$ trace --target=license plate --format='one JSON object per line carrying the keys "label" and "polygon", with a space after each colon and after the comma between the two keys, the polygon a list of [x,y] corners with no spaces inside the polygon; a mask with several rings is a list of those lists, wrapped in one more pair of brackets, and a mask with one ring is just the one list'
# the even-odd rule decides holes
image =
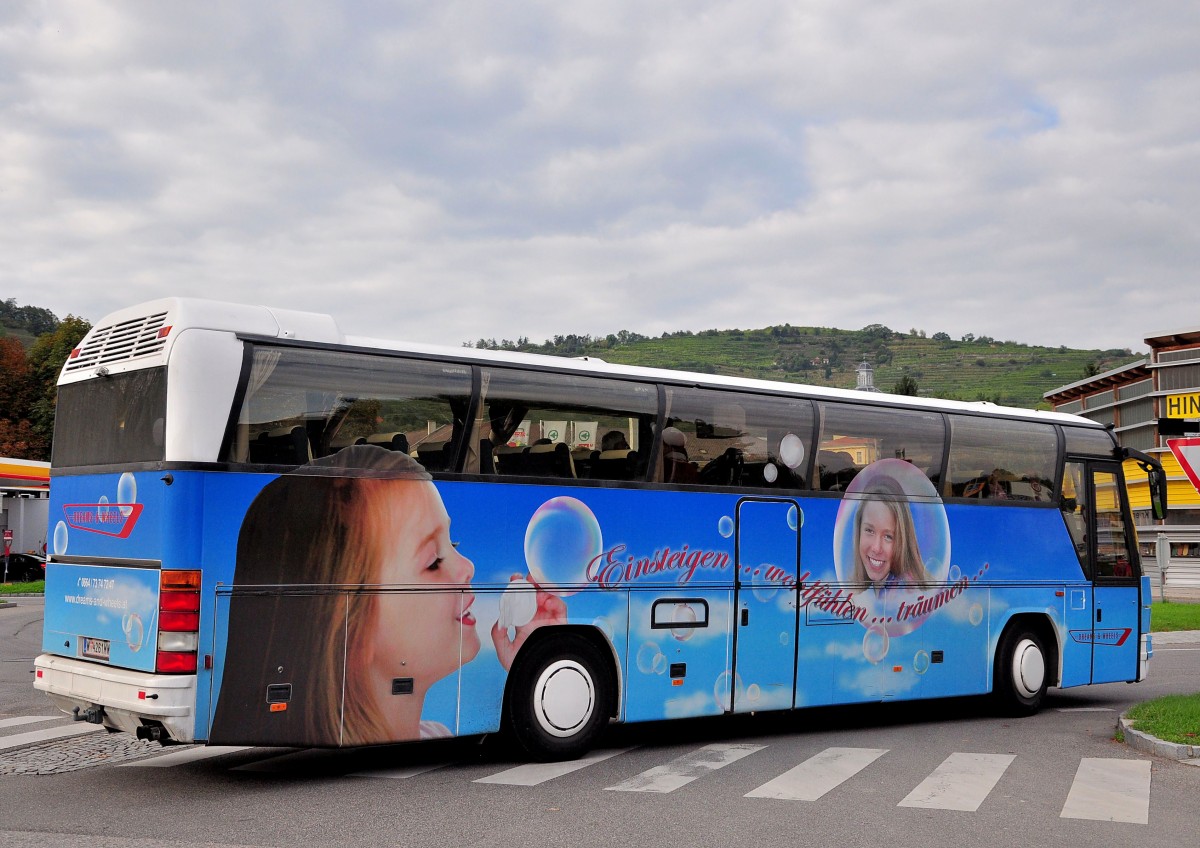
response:
{"label": "license plate", "polygon": [[82,656],[89,658],[107,661],[110,659],[110,641],[105,639],[101,639],[89,637],[82,637]]}

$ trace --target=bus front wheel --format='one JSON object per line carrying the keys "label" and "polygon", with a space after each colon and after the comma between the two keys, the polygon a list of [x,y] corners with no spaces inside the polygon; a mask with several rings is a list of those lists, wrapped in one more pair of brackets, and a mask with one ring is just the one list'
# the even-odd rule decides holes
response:
{"label": "bus front wheel", "polygon": [[518,742],[533,758],[545,761],[573,759],[589,750],[607,723],[611,688],[606,664],[598,649],[586,639],[574,634],[545,638],[528,648],[527,653],[519,658],[511,680],[508,696],[509,727]]}
{"label": "bus front wheel", "polygon": [[1039,635],[1031,629],[1019,628],[1006,635],[997,654],[994,691],[1000,706],[1007,713],[1013,715],[1032,715],[1038,711],[1046,693],[1048,684],[1046,652]]}

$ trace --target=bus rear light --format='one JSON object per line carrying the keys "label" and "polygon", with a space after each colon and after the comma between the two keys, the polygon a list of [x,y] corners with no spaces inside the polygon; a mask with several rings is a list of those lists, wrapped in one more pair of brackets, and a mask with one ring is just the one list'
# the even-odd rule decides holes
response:
{"label": "bus rear light", "polygon": [[163,673],[195,673],[197,666],[197,655],[193,652],[173,652],[160,650],[157,655],[156,664],[156,672]]}
{"label": "bus rear light", "polygon": [[157,332],[157,338],[162,339],[167,337],[171,331],[172,327],[170,325],[159,328]]}
{"label": "bus rear light", "polygon": [[201,576],[200,570],[162,570],[160,575],[159,630],[157,644],[156,671],[162,673],[196,673],[197,663]]}
{"label": "bus rear light", "polygon": [[174,612],[163,610],[160,614],[159,627],[160,631],[183,632],[196,632],[199,628],[199,612]]}
{"label": "bus rear light", "polygon": [[180,591],[167,591],[160,594],[160,609],[166,612],[195,612],[199,610],[200,600],[200,592]]}
{"label": "bus rear light", "polygon": [[69,354],[69,359],[73,360],[78,358],[81,354],[81,348],[74,348]]}
{"label": "bus rear light", "polygon": [[160,652],[164,651],[171,652],[188,651],[193,652],[197,651],[198,640],[196,632],[175,632],[159,631],[157,646]]}
{"label": "bus rear light", "polygon": [[197,570],[164,570],[160,571],[160,586],[162,590],[199,590],[201,586],[201,572]]}

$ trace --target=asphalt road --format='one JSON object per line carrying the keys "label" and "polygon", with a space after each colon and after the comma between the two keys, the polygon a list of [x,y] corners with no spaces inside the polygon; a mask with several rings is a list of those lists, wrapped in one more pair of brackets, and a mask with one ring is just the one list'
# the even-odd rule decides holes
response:
{"label": "asphalt road", "polygon": [[1194,845],[1200,830],[1200,768],[1146,755],[1112,740],[1116,717],[1133,703],[1163,694],[1200,690],[1200,642],[1158,645],[1150,680],[1138,685],[1114,684],[1051,692],[1044,710],[1030,719],[997,719],[982,698],[820,710],[611,728],[597,757],[553,770],[523,762],[500,740],[460,741],[348,751],[165,749],[101,731],[5,751],[4,740],[36,728],[70,727],[64,717],[4,727],[4,721],[54,714],[31,684],[30,663],[40,645],[40,601],[0,611],[0,846],[115,846],[475,845],[494,846],[801,845],[1169,846]]}

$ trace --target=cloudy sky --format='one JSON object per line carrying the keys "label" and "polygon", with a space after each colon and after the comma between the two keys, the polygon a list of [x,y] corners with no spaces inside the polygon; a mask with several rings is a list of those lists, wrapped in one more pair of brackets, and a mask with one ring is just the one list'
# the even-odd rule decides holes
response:
{"label": "cloudy sky", "polygon": [[165,295],[204,296],[332,313],[346,332],[457,345],[479,337],[544,339],[553,334],[804,325],[971,333],[1038,344],[1141,349],[1148,333],[1200,324],[1195,306],[1200,247],[1200,4],[1173,0],[1009,0],[1005,3],[839,0],[429,2],[126,2],[5,0],[0,6],[0,297],[97,320],[110,310]]}

